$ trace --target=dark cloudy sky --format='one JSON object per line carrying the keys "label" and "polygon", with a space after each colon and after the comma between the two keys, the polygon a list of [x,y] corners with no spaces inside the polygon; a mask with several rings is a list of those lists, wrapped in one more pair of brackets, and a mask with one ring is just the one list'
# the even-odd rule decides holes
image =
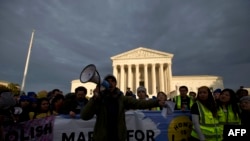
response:
{"label": "dark cloudy sky", "polygon": [[241,85],[246,87],[250,87],[250,79],[249,75],[250,69],[250,0],[218,0],[204,1],[182,0],[178,1],[168,0],[56,0],[0,0],[0,80],[21,84],[22,82],[31,34],[33,29],[35,29],[35,33],[32,50],[30,57],[28,72],[26,79],[25,91],[30,91],[51,90],[55,88],[60,88],[65,93],[70,93],[71,81],[79,78],[80,73],[85,66],[92,63],[96,65],[100,74],[105,75],[112,72],[112,64],[110,57],[138,47],[144,47],[174,54],[173,63],[173,75],[218,75],[223,77],[225,87],[236,89]]}

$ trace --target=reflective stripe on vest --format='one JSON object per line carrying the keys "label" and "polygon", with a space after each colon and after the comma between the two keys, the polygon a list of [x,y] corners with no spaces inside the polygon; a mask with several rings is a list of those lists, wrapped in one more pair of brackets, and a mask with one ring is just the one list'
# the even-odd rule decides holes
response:
{"label": "reflective stripe on vest", "polygon": [[192,105],[195,103],[193,99],[191,97],[190,100],[190,104],[189,102],[190,108],[191,110]]}
{"label": "reflective stripe on vest", "polygon": [[176,96],[175,98],[175,102],[177,106],[177,109],[181,109],[181,97],[180,96]]}
{"label": "reflective stripe on vest", "polygon": [[157,111],[161,111],[160,107],[157,107],[156,109]]}
{"label": "reflective stripe on vest", "polygon": [[219,110],[218,114],[219,116],[219,120],[220,124],[229,124],[234,125],[232,124],[237,125],[239,125],[241,121],[238,114],[236,114],[236,117],[232,109],[232,107],[230,104],[227,108],[227,112],[225,112],[224,113],[223,108],[220,107]]}
{"label": "reflective stripe on vest", "polygon": [[[198,101],[196,102],[197,104],[199,112],[200,124],[201,133],[202,132],[206,139],[206,141],[220,141],[222,140],[223,130],[223,126],[221,125],[219,125],[219,123],[218,119],[213,117],[212,112],[210,111]],[[199,139],[199,137],[194,128],[194,125],[192,130],[191,135],[192,136],[198,139]]]}
{"label": "reflective stripe on vest", "polygon": [[[181,109],[181,96],[179,95],[175,97],[174,97],[176,105],[177,105],[177,109]],[[189,108],[191,108],[194,103],[192,99],[190,97],[189,104]]]}
{"label": "reflective stripe on vest", "polygon": [[154,107],[150,109],[153,111],[161,111],[160,107]]}

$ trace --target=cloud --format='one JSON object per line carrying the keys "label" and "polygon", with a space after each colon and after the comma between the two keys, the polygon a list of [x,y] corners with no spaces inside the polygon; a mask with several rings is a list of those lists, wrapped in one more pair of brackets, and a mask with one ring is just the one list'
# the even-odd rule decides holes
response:
{"label": "cloud", "polygon": [[106,73],[112,73],[112,64],[110,57],[118,54],[141,46],[174,54],[173,63],[173,75],[194,75],[202,74],[219,75],[223,77],[226,86],[235,88],[239,85],[250,86],[250,81],[245,77],[250,70],[249,63],[249,53],[250,21],[249,17],[250,9],[249,10],[250,2],[241,0],[237,1],[232,0],[226,1],[160,1],[142,0],[134,1],[130,0],[126,1],[117,1],[113,0],[105,1],[100,0],[94,1],[89,0],[85,1],[78,1],[56,0],[30,1],[26,0],[22,1],[15,0],[13,1],[0,1],[0,46],[1,50],[0,54],[1,64],[0,79],[8,81],[21,83],[32,29],[36,30],[31,54],[27,79],[27,90],[35,90],[60,88],[67,92],[71,91],[69,89],[71,80],[78,78],[83,67],[91,63],[95,64],[103,77]]}

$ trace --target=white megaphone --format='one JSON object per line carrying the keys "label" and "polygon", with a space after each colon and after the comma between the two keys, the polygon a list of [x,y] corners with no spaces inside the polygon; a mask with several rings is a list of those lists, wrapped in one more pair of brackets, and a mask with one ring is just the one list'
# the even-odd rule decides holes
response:
{"label": "white megaphone", "polygon": [[109,88],[109,83],[105,80],[101,80],[100,76],[97,70],[96,69],[95,65],[91,64],[90,64],[86,66],[82,71],[80,75],[80,81],[83,83],[92,82],[98,85],[98,86],[102,86],[100,88],[101,91]]}

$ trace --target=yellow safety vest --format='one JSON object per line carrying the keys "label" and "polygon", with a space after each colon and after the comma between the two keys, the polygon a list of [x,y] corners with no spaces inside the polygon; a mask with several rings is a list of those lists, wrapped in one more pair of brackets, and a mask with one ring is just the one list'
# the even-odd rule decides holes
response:
{"label": "yellow safety vest", "polygon": [[[177,108],[177,109],[181,109],[181,96],[179,95],[174,97]],[[194,102],[190,97],[189,107],[191,108],[194,103]]]}
{"label": "yellow safety vest", "polygon": [[[222,141],[223,133],[223,126],[219,124],[219,120],[218,119],[213,117],[212,112],[209,110],[198,101],[195,103],[197,103],[199,112],[200,123],[200,127],[201,131],[205,137],[205,140],[208,141]],[[199,139],[199,137],[194,128],[194,125],[191,134],[191,136],[196,138]]]}
{"label": "yellow safety vest", "polygon": [[161,111],[160,107],[155,107],[150,110],[157,111]]}
{"label": "yellow safety vest", "polygon": [[235,125],[239,125],[241,122],[240,118],[238,114],[235,116],[234,112],[233,114],[232,106],[230,104],[227,108],[227,112],[224,112],[222,108],[220,107],[218,112],[219,120],[220,124],[226,125],[224,124]]}

